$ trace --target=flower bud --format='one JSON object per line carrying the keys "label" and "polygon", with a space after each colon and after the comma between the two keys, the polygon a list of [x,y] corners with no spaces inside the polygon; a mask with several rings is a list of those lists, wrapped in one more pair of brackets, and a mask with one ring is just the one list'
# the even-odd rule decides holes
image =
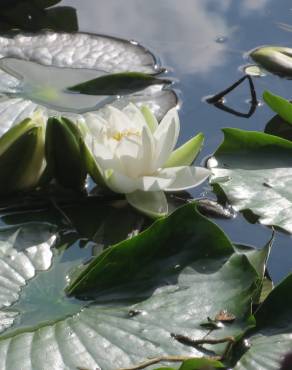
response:
{"label": "flower bud", "polygon": [[279,76],[288,78],[292,78],[292,49],[285,47],[269,46],[261,47],[254,50],[250,53],[250,56],[255,62],[268,71]]}
{"label": "flower bud", "polygon": [[29,190],[37,185],[45,166],[44,155],[44,136],[45,124],[38,112],[37,113],[31,118],[26,119],[6,132],[0,139],[0,194],[3,195],[10,194],[17,191]]}
{"label": "flower bud", "polygon": [[45,150],[48,169],[52,176],[61,186],[79,191],[84,187],[86,176],[86,172],[81,153],[81,149],[82,135],[77,125],[70,121],[70,120],[63,117],[58,118],[54,117],[48,119],[46,134]]}

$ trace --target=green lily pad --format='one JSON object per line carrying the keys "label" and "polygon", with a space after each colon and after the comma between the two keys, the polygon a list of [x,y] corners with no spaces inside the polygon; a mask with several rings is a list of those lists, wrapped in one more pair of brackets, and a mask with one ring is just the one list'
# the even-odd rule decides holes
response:
{"label": "green lily pad", "polygon": [[[14,322],[19,314],[15,307],[11,311],[8,307],[17,302],[23,289],[24,289],[29,280],[33,279],[37,275],[47,270],[51,267],[53,255],[51,248],[55,241],[56,237],[51,228],[38,225],[33,225],[33,233],[30,225],[14,229],[0,231],[0,274],[1,278],[0,285],[0,333],[9,328]],[[36,240],[36,232],[38,233]]]}
{"label": "green lily pad", "polygon": [[291,190],[292,176],[292,142],[269,134],[257,132],[252,132],[236,129],[224,129],[224,141],[214,154],[215,159],[210,160],[209,164],[212,168],[211,184],[218,184],[226,195],[229,201],[235,210],[242,211],[248,210],[257,216],[260,223],[264,225],[275,226],[292,234],[292,194]]}
{"label": "green lily pad", "polygon": [[[70,86],[81,84],[98,76],[108,79],[108,74],[132,71],[136,73],[155,74],[162,71],[155,58],[148,50],[136,43],[109,37],[83,33],[67,33],[44,32],[36,34],[20,34],[13,36],[0,36],[0,55],[1,59],[0,74],[0,115],[1,121],[0,134],[4,133],[9,128],[23,119],[29,117],[37,110],[43,110],[48,115],[58,115],[57,111],[73,121],[84,119],[83,113],[96,110],[109,103],[119,107],[125,107],[130,101],[139,105],[147,105],[152,109],[158,119],[162,118],[169,109],[177,104],[176,94],[171,90],[163,90],[164,84],[160,83],[152,86],[144,85],[143,89],[117,99],[117,96],[108,96],[106,90],[102,96],[71,93],[65,89]],[[151,79],[162,81],[150,75]],[[76,49],[74,45],[79,45]]]}
{"label": "green lily pad", "polygon": [[246,338],[249,348],[245,354],[243,355],[234,368],[234,370],[250,370],[255,369],[274,370],[278,370],[283,359],[286,354],[291,351],[292,335],[292,322],[291,318],[292,302],[291,296],[292,282],[292,275],[290,275],[271,292],[255,314],[257,324],[256,329]]}
{"label": "green lily pad", "polygon": [[[60,279],[57,288],[55,271],[62,271],[63,276],[70,271],[60,262],[66,260],[65,255],[75,248],[69,248],[61,259],[55,258],[53,270],[43,274],[35,281],[49,278],[40,285],[45,293],[50,285],[55,291],[53,301],[29,284],[27,288],[30,292],[29,299],[25,299],[26,289],[23,298],[16,306],[20,314],[16,325],[0,337],[0,368],[6,370],[13,368],[40,369],[74,369],[78,368],[110,370],[139,363],[148,358],[167,355],[204,356],[207,349],[219,354],[224,350],[224,344],[203,348],[184,345],[173,338],[170,333],[180,334],[194,338],[201,338],[208,333],[200,324],[209,317],[215,317],[221,310],[225,309],[236,317],[232,323],[223,324],[223,328],[210,334],[211,338],[221,338],[231,334],[239,339],[251,324],[249,320],[252,299],[256,296],[260,288],[261,278],[244,254],[237,253],[223,231],[210,221],[198,213],[193,205],[189,205],[179,209],[170,216],[156,222],[148,229],[139,235],[108,249],[89,265],[95,267],[94,275],[100,279],[96,281],[97,286],[91,287],[89,295],[96,299],[93,303],[77,301],[72,298],[65,298],[61,290],[64,279]],[[42,321],[41,316],[42,308],[46,306],[45,312],[55,311],[55,321],[47,315],[47,320]],[[72,314],[79,305],[83,306],[79,312]],[[67,308],[65,314],[63,309],[64,305],[71,305],[71,309]],[[58,301],[62,302],[58,316]]]}

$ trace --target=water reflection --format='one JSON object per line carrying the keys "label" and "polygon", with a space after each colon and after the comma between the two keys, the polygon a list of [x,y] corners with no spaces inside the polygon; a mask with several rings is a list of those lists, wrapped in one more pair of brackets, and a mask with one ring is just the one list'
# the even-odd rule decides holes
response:
{"label": "water reflection", "polygon": [[[223,63],[225,59],[225,51],[227,47],[225,43],[216,43],[217,37],[230,37],[235,29],[226,22],[224,15],[225,0],[218,7],[213,0],[200,0],[195,2],[191,0],[178,1],[174,0],[164,1],[156,1],[154,6],[149,6],[149,3],[142,0],[129,0],[125,3],[112,0],[103,0],[99,1],[89,1],[86,7],[78,8],[78,14],[80,26],[83,30],[92,30],[92,24],[96,25],[96,32],[115,34],[122,37],[139,39],[142,43],[146,40],[151,48],[156,50],[160,56],[162,51],[170,66],[174,64],[180,69],[198,73],[207,73],[210,69]],[[64,3],[78,6],[79,0],[65,0]],[[215,5],[217,12],[211,9]],[[143,13],[143,21],[141,15]]]}

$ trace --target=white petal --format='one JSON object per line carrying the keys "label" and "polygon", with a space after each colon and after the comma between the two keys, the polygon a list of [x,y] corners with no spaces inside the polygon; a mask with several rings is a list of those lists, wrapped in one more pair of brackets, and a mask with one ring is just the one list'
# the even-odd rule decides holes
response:
{"label": "white petal", "polygon": [[100,141],[101,135],[102,137],[103,132],[107,127],[107,121],[104,119],[99,115],[95,113],[87,113],[85,116],[86,123],[88,128],[90,132],[95,138],[96,140]]}
{"label": "white petal", "polygon": [[126,114],[122,111],[110,105],[108,105],[105,110],[106,114],[106,118],[108,122],[109,127],[115,131],[120,132],[126,130],[134,126],[132,122]]}
{"label": "white petal", "polygon": [[167,170],[169,176],[169,172],[175,174],[176,177],[174,181],[165,191],[180,191],[188,189],[199,185],[206,180],[211,173],[210,171],[202,167],[181,166],[183,167],[175,167],[164,169],[160,172],[165,173],[163,172]]}
{"label": "white petal", "polygon": [[168,212],[168,204],[164,192],[160,191],[156,192],[149,192],[137,191],[126,195],[127,201],[128,199],[129,204],[142,213],[152,218],[156,218],[166,216]]}
{"label": "white petal", "polygon": [[105,171],[105,180],[109,188],[115,192],[125,194],[130,193],[136,190],[149,191],[159,191],[169,187],[175,179],[175,174],[171,173],[163,174],[155,176],[144,176],[136,178],[129,177],[124,173],[111,169]]}
{"label": "white petal", "polygon": [[135,125],[137,127],[141,129],[141,131],[144,126],[147,126],[147,123],[143,115],[138,107],[132,103],[129,103],[124,109],[123,107],[123,111],[128,117]]}
{"label": "white petal", "polygon": [[117,171],[123,171],[120,160],[116,157],[113,154],[107,147],[95,141],[93,141],[91,146],[88,148],[92,148],[92,152],[98,164],[103,170],[112,169],[116,170]]}
{"label": "white petal", "polygon": [[148,126],[145,126],[142,131],[142,161],[141,174],[145,173],[143,174],[151,173],[154,157],[154,140],[151,132]]}
{"label": "white petal", "polygon": [[137,179],[133,179],[117,171],[111,169],[105,171],[105,180],[108,187],[113,191],[117,193],[128,194],[126,193],[131,193],[138,189],[138,183]]}
{"label": "white petal", "polygon": [[164,175],[164,174],[160,174],[156,176],[144,176],[139,178],[138,189],[145,191],[156,191],[163,190],[169,187],[175,180],[175,176],[172,174],[167,174],[167,176]]}
{"label": "white petal", "polygon": [[174,148],[176,144],[178,138],[180,126],[179,121],[178,113],[176,108],[173,108],[167,113],[159,125],[157,129],[154,133],[155,145],[155,153],[156,157],[153,166],[153,170],[163,167],[163,166],[168,159]]}
{"label": "white petal", "polygon": [[116,151],[116,155],[121,164],[122,172],[131,177],[138,177],[141,173],[143,161],[142,163],[143,149],[141,144],[141,140],[137,141],[132,137],[126,137],[121,140],[117,146]]}

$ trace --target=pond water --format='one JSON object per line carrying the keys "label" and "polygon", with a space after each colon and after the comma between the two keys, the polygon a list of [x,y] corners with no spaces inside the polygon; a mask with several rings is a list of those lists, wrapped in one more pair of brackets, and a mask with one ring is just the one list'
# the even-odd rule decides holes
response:
{"label": "pond water", "polygon": [[[180,245],[166,239],[158,247],[167,245],[167,251],[178,248],[182,263],[171,256],[165,265],[146,263],[137,249],[141,264],[135,259],[117,264],[118,282],[129,264],[130,276],[129,292],[112,288],[86,296],[64,291],[88,263],[108,246],[135,235],[151,224],[150,220],[137,213],[121,197],[91,192],[92,198],[58,189],[51,198],[41,192],[7,199],[9,209],[5,208],[6,199],[0,201],[0,368],[18,368],[23,357],[28,362],[23,364],[23,369],[41,369],[39,362],[44,369],[61,368],[68,358],[68,368],[77,368],[76,358],[81,352],[82,361],[88,356],[86,364],[95,364],[95,356],[105,369],[113,368],[121,358],[124,364],[157,354],[161,350],[173,354],[171,345],[177,347],[177,343],[173,341],[172,324],[164,318],[165,310],[170,309],[166,317],[178,318],[178,328],[187,330],[186,334],[199,338],[205,330],[199,321],[193,323],[193,317],[197,315],[194,302],[201,308],[236,310],[241,305],[250,307],[251,293],[245,296],[258,277],[249,263],[249,274],[245,264],[240,262],[240,273],[223,275],[221,280],[214,277],[219,265],[230,267],[223,250],[229,242],[207,221],[200,222],[201,216],[179,218],[178,239],[183,240],[190,231],[188,250],[198,252],[193,247],[196,242],[202,252],[194,263],[184,267],[184,261],[190,262],[190,257]],[[227,88],[244,75],[245,66],[252,63],[246,54],[252,49],[264,45],[291,46],[292,32],[292,6],[290,0],[154,0],[85,0],[43,0],[42,4],[72,7],[59,9],[61,17],[53,17],[58,30],[77,30],[74,9],[77,15],[79,35],[57,35],[45,34],[44,38],[23,37],[24,41],[14,40],[5,48],[5,35],[0,34],[0,79],[4,88],[0,93],[0,113],[3,121],[2,132],[21,116],[30,114],[38,104],[46,106],[51,115],[60,110],[71,118],[82,121],[84,112],[98,108],[106,102],[111,102],[120,108],[128,102],[128,96],[102,95],[97,100],[96,95],[77,94],[72,86],[117,70],[129,70],[129,62],[134,71],[157,72],[162,65],[167,71],[162,76],[171,79],[179,101],[181,128],[178,144],[182,144],[201,131],[205,136],[205,143],[196,163],[204,167],[223,139],[222,128],[229,127],[247,130],[263,131],[274,114],[262,100],[263,91],[267,89],[286,98],[291,98],[290,87],[292,82],[270,74],[252,77],[258,100],[255,112],[248,118],[229,113],[207,103],[206,98]],[[239,213],[232,219],[213,219],[234,243],[261,248],[272,238],[272,228],[250,223]],[[290,235],[276,231],[267,269],[275,285],[292,272],[292,240]],[[175,94],[156,85],[129,97],[138,103],[147,102],[159,117],[176,102]],[[247,113],[251,106],[251,95],[247,80],[225,97],[224,103],[236,111]],[[86,52],[74,53],[71,47],[76,41],[84,47],[97,39],[93,34],[102,34],[135,41],[150,50],[150,54],[135,44],[104,38],[96,49],[90,44]],[[217,246],[220,237],[220,262],[201,241],[197,224],[204,237],[210,234]],[[217,199],[207,181],[190,192],[193,197]],[[25,30],[40,30],[47,20],[41,8],[41,13],[32,16],[32,20],[37,20],[35,29],[29,17],[23,22]],[[91,284],[101,284],[108,272],[117,268],[105,255],[104,269]],[[23,10],[31,1],[13,0],[13,7],[17,3],[16,22],[23,16]],[[139,285],[139,276],[132,279],[131,268],[135,265],[136,269],[141,269],[146,288]],[[213,281],[205,303],[197,292],[208,290],[208,280]],[[158,246],[157,239],[149,237],[143,245],[147,247]],[[151,283],[157,276],[162,279],[152,292]],[[165,305],[159,306],[159,294],[166,296]],[[7,20],[0,10],[0,29]],[[223,290],[235,298],[221,298]],[[142,300],[142,310],[136,310],[136,303]],[[7,0],[3,5],[5,11],[12,5]],[[81,275],[81,283],[87,283],[88,276]],[[243,325],[235,311],[236,325]],[[225,327],[229,337],[232,327],[229,323]],[[204,322],[213,315],[203,312]],[[174,298],[176,290],[186,298]],[[148,301],[148,294],[154,297],[153,306]],[[164,229],[158,228],[158,234],[164,238]],[[186,322],[185,307],[191,321]],[[121,55],[121,61],[111,56],[116,54]],[[193,289],[194,294],[186,290],[189,284]],[[192,347],[190,353],[197,353],[197,349]],[[88,58],[93,49],[97,54]],[[148,332],[148,323],[154,326]],[[235,256],[242,262],[245,257]],[[151,314],[157,314],[154,322]],[[162,332],[163,342],[158,340]],[[180,220],[191,220],[184,224]],[[181,304],[175,306],[175,299]]]}
{"label": "pond water", "polygon": [[[258,46],[268,44],[291,46],[292,16],[292,8],[290,0],[240,0],[236,1],[228,0],[158,0],[151,2],[140,0],[127,0],[120,2],[113,0],[87,0],[86,5],[77,0],[64,0],[62,4],[76,7],[80,30],[97,33],[104,33],[124,38],[137,40],[151,50],[169,70],[169,75],[174,76],[177,81],[175,87],[181,100],[180,118],[183,127],[180,137],[181,143],[190,138],[194,133],[202,131],[206,138],[204,147],[199,158],[202,162],[217,148],[223,137],[221,127],[234,127],[249,130],[263,130],[273,114],[261,101],[262,91],[268,89],[287,98],[290,97],[291,82],[271,75],[254,79],[257,94],[260,104],[254,115],[248,119],[235,116],[219,110],[204,102],[204,97],[220,91],[230,85],[242,76],[241,67],[250,62],[245,57],[246,52]],[[250,224],[239,214],[233,221],[216,221],[226,232],[233,241],[262,247],[271,236],[271,230],[263,226]],[[292,241],[290,236],[277,233],[269,262],[269,272],[276,283],[292,270]],[[234,92],[227,96],[227,102],[231,106],[245,113],[249,110],[249,92],[247,83],[237,88]],[[192,192],[194,196],[211,196],[209,189],[205,186]]]}
{"label": "pond water", "polygon": [[[292,26],[292,7],[289,0],[274,1],[270,0],[157,0],[152,2],[141,0],[126,0],[119,2],[115,0],[87,0],[85,4],[79,0],[65,0],[60,4],[76,7],[79,26],[79,31],[109,35],[137,41],[152,51],[175,81],[174,87],[180,99],[181,132],[179,142],[184,142],[199,132],[203,132],[205,136],[205,144],[197,162],[204,165],[206,160],[216,149],[223,138],[221,127],[232,127],[250,130],[263,130],[274,114],[262,102],[262,93],[266,88],[270,90],[289,99],[289,81],[270,75],[254,78],[259,104],[254,114],[249,118],[238,117],[206,103],[205,98],[224,89],[243,76],[242,68],[250,62],[245,56],[248,51],[260,45],[269,44],[290,46]],[[94,235],[94,240],[111,244],[126,237],[133,226],[141,225],[140,220],[129,211],[120,211],[118,207],[109,209],[100,205],[93,204],[84,208],[78,206],[67,211],[78,224],[80,235]],[[63,283],[51,285],[41,282],[45,277],[36,280],[25,292],[20,303],[24,314],[19,325],[32,326],[44,319],[49,321],[65,314],[77,312],[80,308],[78,300],[64,300]],[[231,240],[237,243],[262,247],[268,242],[272,233],[271,229],[260,225],[248,223],[240,213],[232,220],[215,220],[224,229]],[[292,238],[284,233],[277,232],[269,261],[269,272],[274,282],[278,282],[292,270]],[[86,249],[82,240],[73,243],[79,237],[72,233],[64,233],[60,245],[73,244],[58,271],[52,270],[48,273],[48,281],[60,281],[65,279],[66,263],[70,266],[70,261],[74,261],[74,265],[91,256],[91,252],[98,253],[102,247],[91,244]],[[248,112],[250,105],[250,94],[246,81],[226,97],[226,101],[231,107],[242,112]],[[215,198],[209,186],[205,184],[191,192],[193,196]],[[42,98],[35,86],[30,86],[31,78],[22,92],[40,102]],[[3,224],[16,225],[24,220],[22,215],[2,218]],[[42,292],[42,309],[35,305],[41,317],[35,312],[31,316],[31,309],[35,297],[39,298],[38,290]],[[72,107],[77,111],[92,105],[93,99],[87,97],[86,101],[80,101]],[[37,66],[39,75],[43,74],[42,70],[46,70],[48,82],[55,73],[55,68]],[[26,214],[30,227],[40,220],[41,214]],[[72,80],[72,71],[68,70],[59,82],[61,87],[68,85],[67,80]],[[8,64],[12,74],[20,73],[16,59]],[[20,66],[27,69],[26,78],[35,68],[30,61]],[[57,107],[61,97],[56,94],[53,108]],[[60,215],[56,209],[52,219],[52,225]],[[61,227],[68,226],[68,220],[62,216]],[[79,81],[79,74],[74,74],[74,83]],[[49,291],[42,291],[42,286],[47,286]],[[91,76],[89,71],[78,72]],[[86,223],[88,219],[95,220],[90,224]],[[46,224],[50,222],[46,214],[45,218]],[[55,295],[61,298],[54,302]]]}

